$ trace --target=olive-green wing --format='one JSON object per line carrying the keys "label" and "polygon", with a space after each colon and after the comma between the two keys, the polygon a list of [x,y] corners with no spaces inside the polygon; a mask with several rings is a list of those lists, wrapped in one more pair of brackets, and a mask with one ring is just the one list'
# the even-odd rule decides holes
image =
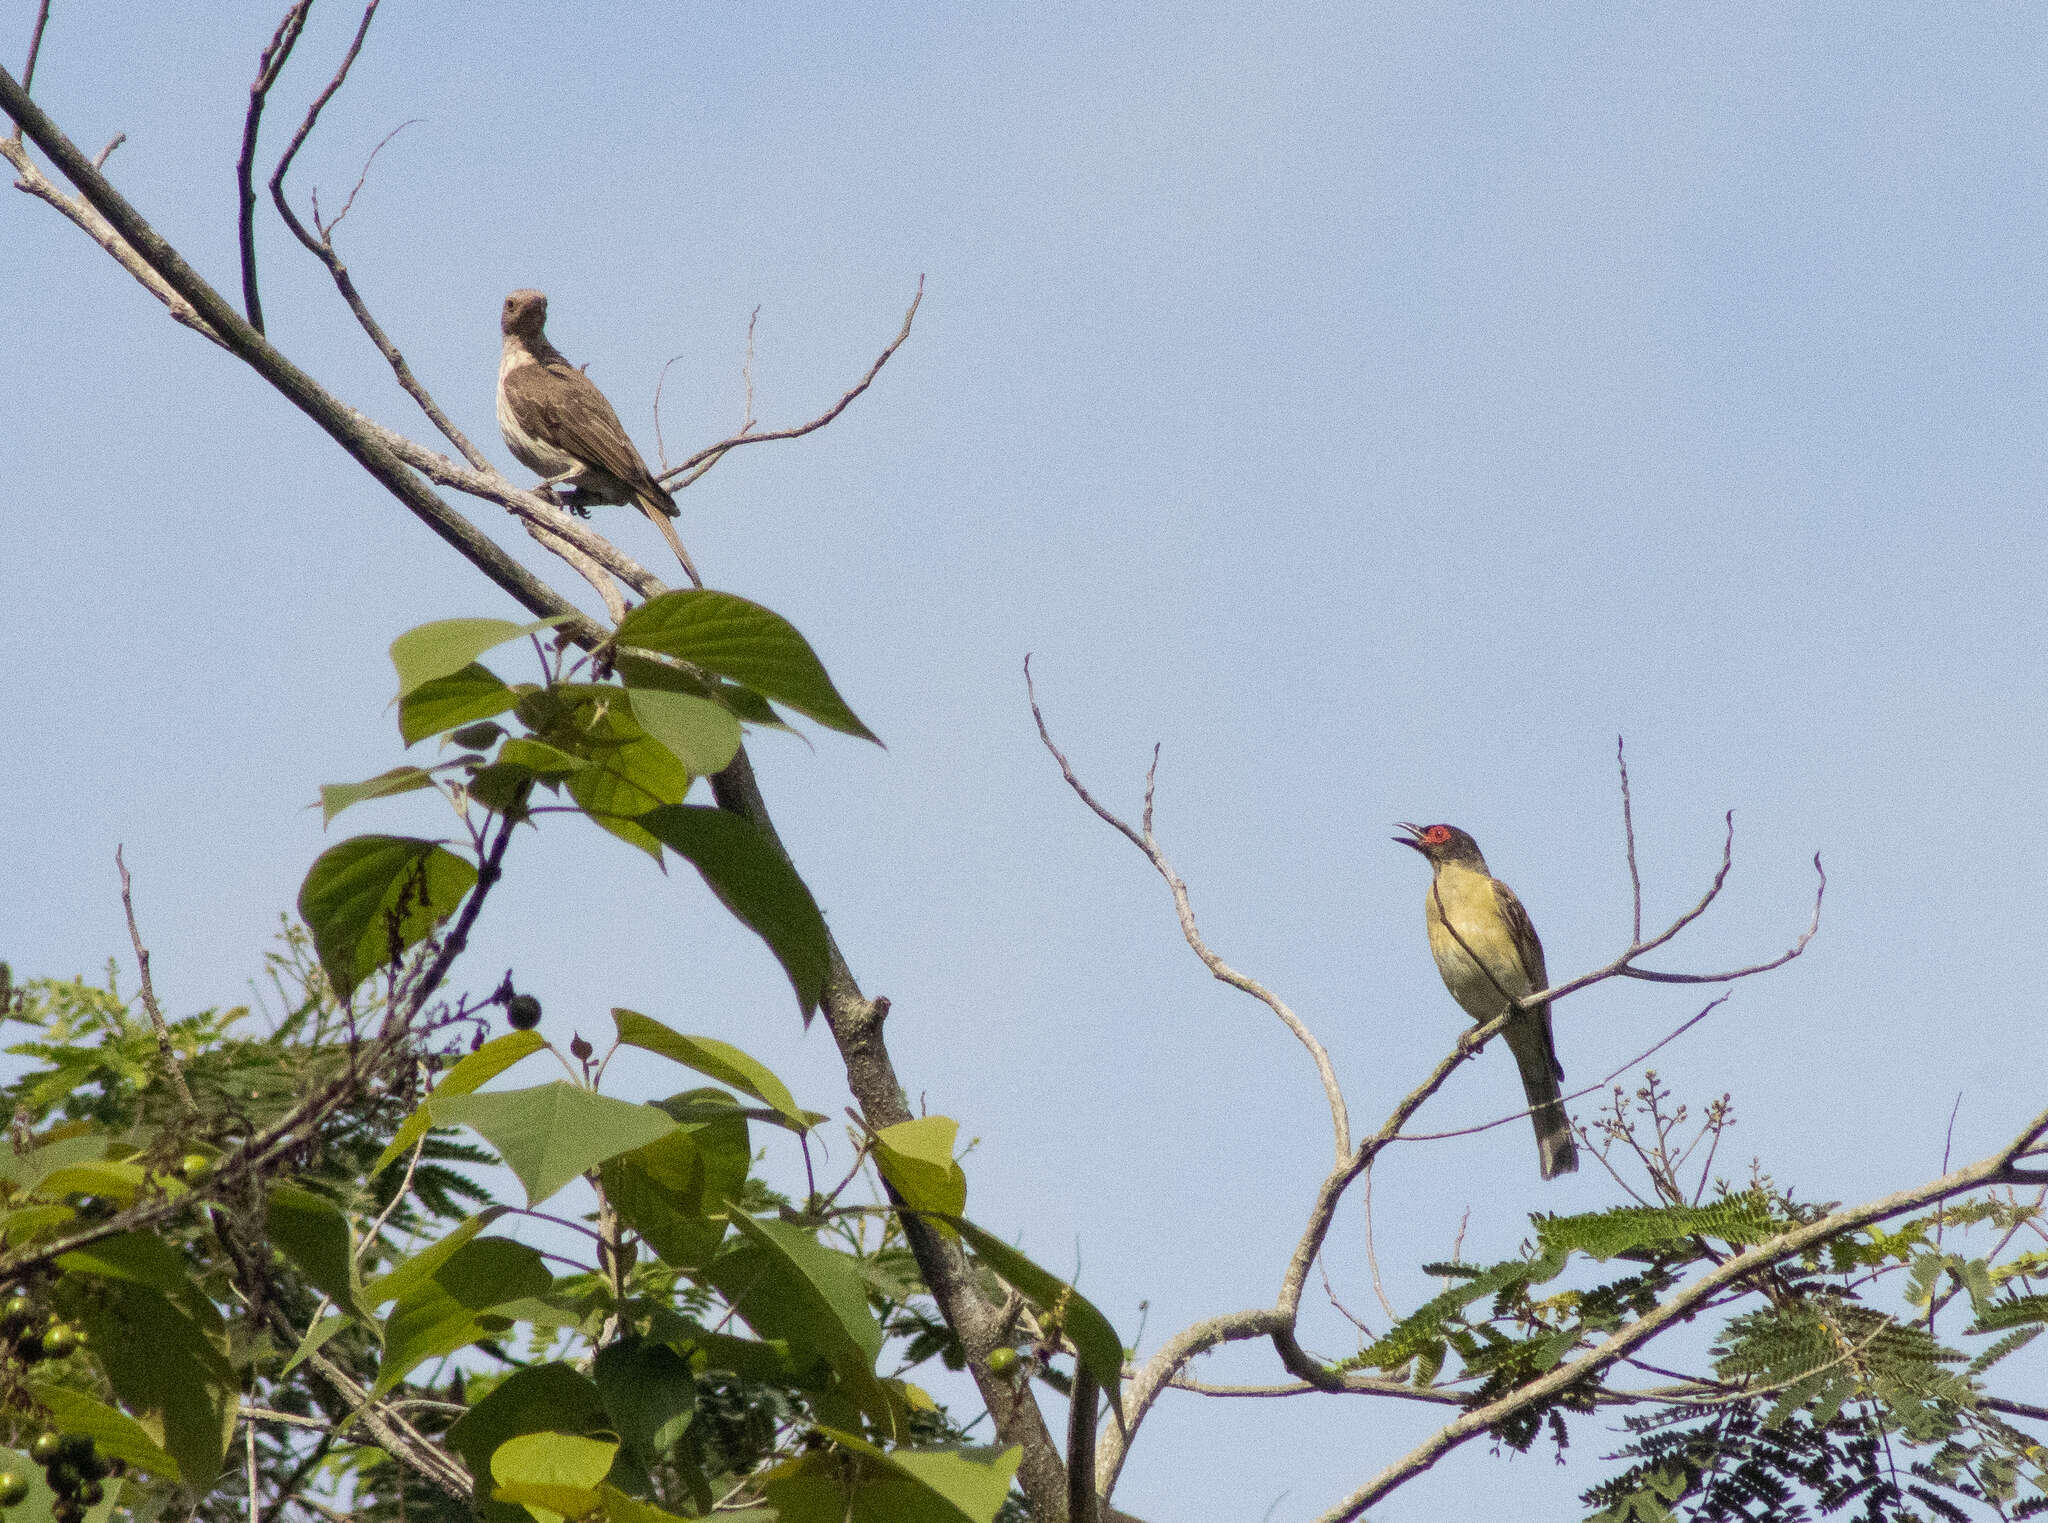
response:
{"label": "olive-green wing", "polygon": [[1502,918],[1513,940],[1518,957],[1529,980],[1531,991],[1540,991],[1549,985],[1542,946],[1526,910],[1512,890],[1498,879],[1493,879],[1493,886]]}

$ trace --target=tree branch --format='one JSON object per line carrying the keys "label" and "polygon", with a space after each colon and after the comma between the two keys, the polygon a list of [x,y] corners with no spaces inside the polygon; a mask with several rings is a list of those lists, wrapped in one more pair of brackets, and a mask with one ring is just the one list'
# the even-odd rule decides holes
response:
{"label": "tree branch", "polygon": [[[756,434],[743,427],[742,432],[696,452],[674,467],[665,469],[656,479],[676,494],[699,479],[731,450],[747,444],[793,439],[815,431],[832,422],[872,384],[882,368],[908,338],[924,291],[924,276],[920,274],[915,295],[907,310],[898,333],[877,357],[863,377],[822,414],[808,422],[792,428]],[[748,419],[751,423],[751,345],[753,325],[749,322]]]}
{"label": "tree branch", "polygon": [[1473,1409],[1446,1426],[1321,1517],[1316,1523],[1350,1523],[1369,1507],[1455,1449],[1530,1406],[1549,1401],[1628,1354],[1692,1312],[1719,1291],[1843,1233],[1985,1186],[2010,1182],[2013,1159],[2048,1131],[2048,1111],[2034,1117],[2010,1144],[1985,1159],[1925,1183],[1804,1224],[1738,1253],[1583,1355],[1499,1399]]}
{"label": "tree branch", "polygon": [[300,36],[313,0],[294,0],[262,53],[257,74],[250,87],[242,139],[236,169],[238,192],[238,238],[245,313],[250,324],[258,332],[265,331],[258,286],[254,217],[257,201],[253,176],[253,166],[262,114],[270,91],[283,70]]}

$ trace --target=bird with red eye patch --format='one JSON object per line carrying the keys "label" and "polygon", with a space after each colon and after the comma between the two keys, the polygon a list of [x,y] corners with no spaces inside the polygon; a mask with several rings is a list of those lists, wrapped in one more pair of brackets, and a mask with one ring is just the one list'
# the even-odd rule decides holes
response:
{"label": "bird with red eye patch", "polygon": [[1556,1058],[1549,1003],[1516,1010],[1513,1002],[1549,987],[1542,946],[1525,909],[1509,887],[1492,876],[1473,837],[1458,827],[1440,823],[1424,826],[1403,823],[1399,828],[1410,834],[1393,839],[1420,852],[1434,873],[1424,901],[1429,947],[1444,984],[1468,1015],[1483,1024],[1513,1010],[1503,1034],[1518,1067],[1537,1138],[1541,1175],[1546,1180],[1578,1169],[1573,1132],[1561,1098],[1562,1070]]}
{"label": "bird with red eye patch", "polygon": [[526,289],[512,292],[504,301],[500,322],[503,338],[496,407],[502,437],[515,457],[545,478],[537,489],[548,496],[558,484],[569,488],[568,507],[581,515],[588,504],[634,504],[658,527],[694,585],[703,585],[671,521],[679,512],[671,494],[652,475],[602,391],[550,343],[544,332],[549,300],[542,291]]}

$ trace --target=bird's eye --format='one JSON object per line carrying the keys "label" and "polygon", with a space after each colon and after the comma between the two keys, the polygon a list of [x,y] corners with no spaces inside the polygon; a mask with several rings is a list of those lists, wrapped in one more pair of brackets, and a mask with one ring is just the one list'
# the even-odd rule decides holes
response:
{"label": "bird's eye", "polygon": [[1442,844],[1450,840],[1450,830],[1445,825],[1435,825],[1426,829],[1423,834],[1423,839],[1430,844]]}

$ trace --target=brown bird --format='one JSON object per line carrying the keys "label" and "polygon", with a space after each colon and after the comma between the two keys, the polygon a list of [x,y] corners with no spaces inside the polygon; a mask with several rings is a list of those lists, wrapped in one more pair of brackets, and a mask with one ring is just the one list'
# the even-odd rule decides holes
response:
{"label": "brown bird", "polygon": [[539,489],[545,494],[558,484],[570,487],[569,506],[636,504],[661,531],[694,585],[703,585],[670,520],[679,514],[674,500],[650,472],[607,399],[582,370],[572,365],[544,336],[548,297],[539,290],[521,289],[505,298],[502,316],[503,343],[495,409],[502,436],[513,455],[544,478]]}
{"label": "brown bird", "polygon": [[[1430,950],[1447,989],[1473,1019],[1485,1024],[1508,1011],[1512,1001],[1549,987],[1543,951],[1527,912],[1510,888],[1491,875],[1473,837],[1461,829],[1446,824],[1399,826],[1410,835],[1393,839],[1420,852],[1432,866],[1433,879],[1424,904]],[[1539,1169],[1546,1180],[1578,1168],[1573,1132],[1561,1101],[1562,1070],[1556,1057],[1549,1004],[1545,1003],[1512,1015],[1503,1034],[1519,1070],[1539,1145]]]}

